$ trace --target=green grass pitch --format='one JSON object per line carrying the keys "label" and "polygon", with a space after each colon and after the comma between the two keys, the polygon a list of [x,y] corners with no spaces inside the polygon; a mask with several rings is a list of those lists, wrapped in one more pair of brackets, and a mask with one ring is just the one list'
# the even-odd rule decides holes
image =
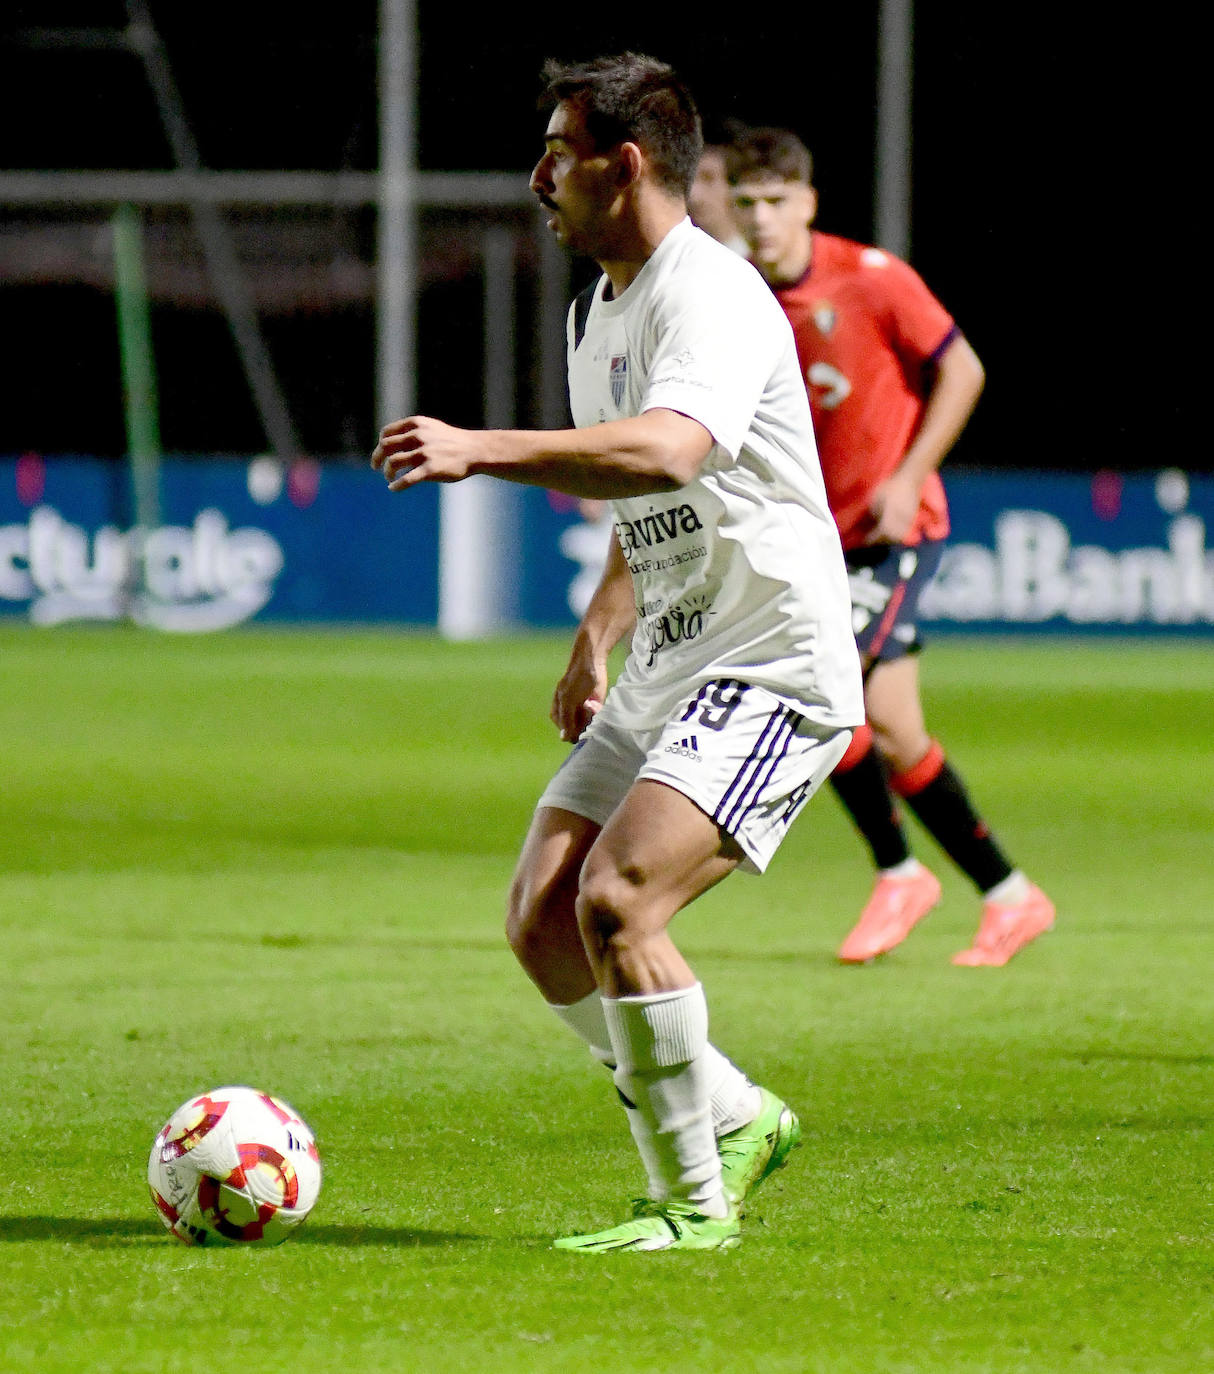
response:
{"label": "green grass pitch", "polygon": [[[609,1081],[543,1006],[503,945],[502,898],[533,801],[562,752],[545,715],[565,644],[552,636],[462,647],[411,634],[251,630],[207,638],[159,637],[132,630],[0,628],[0,1371],[566,1371],[811,1371],[823,1374],[1058,1374],[1061,1370],[1189,1374],[1214,1367],[1211,976],[1214,971],[1214,647],[1168,643],[937,643],[923,659],[928,714],[1006,847],[1058,900],[1059,927],[1002,970],[952,968],[978,921],[975,895],[922,836],[918,850],[945,879],[944,904],[884,963],[845,969],[832,958],[871,884],[865,854],[829,791],[808,807],[766,878],[734,877],[677,920],[676,936],[708,988],[716,1043],[799,1108],[806,1144],[755,1197],[740,1249],[728,1254],[590,1257],[552,1251],[554,1234],[618,1220],[641,1179]],[[187,1095],[229,1082],[250,1082],[289,1098],[318,1131],[327,1172],[319,1206],[300,1235],[275,1251],[191,1251],[166,1236],[145,1193],[144,1164],[153,1133]]]}

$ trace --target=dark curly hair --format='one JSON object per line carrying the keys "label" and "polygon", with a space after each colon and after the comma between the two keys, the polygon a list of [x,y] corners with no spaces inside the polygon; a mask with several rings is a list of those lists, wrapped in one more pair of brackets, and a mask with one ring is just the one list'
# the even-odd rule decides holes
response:
{"label": "dark curly hair", "polygon": [[586,129],[598,150],[608,149],[628,140],[637,143],[645,153],[662,187],[686,199],[703,147],[700,116],[690,91],[670,66],[649,56],[628,52],[577,63],[564,63],[551,58],[542,69],[543,91],[538,105],[546,111],[565,101],[581,110]]}

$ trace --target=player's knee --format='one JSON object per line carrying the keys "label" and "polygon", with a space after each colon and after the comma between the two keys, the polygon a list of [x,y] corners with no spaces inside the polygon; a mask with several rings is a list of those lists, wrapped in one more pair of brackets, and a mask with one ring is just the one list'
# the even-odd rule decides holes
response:
{"label": "player's knee", "polygon": [[870,715],[868,721],[870,732],[871,745],[886,762],[891,762],[891,754],[897,754],[897,733],[888,729],[884,722]]}
{"label": "player's knee", "polygon": [[550,882],[538,881],[534,875],[524,871],[515,877],[508,894],[505,927],[507,942],[522,967],[534,978],[542,979],[544,972],[565,963],[571,949],[580,949],[580,938],[574,906],[575,884],[559,875]]}
{"label": "player's knee", "polygon": [[507,942],[514,954],[521,959],[530,941],[531,937],[523,912],[511,902],[507,907],[505,923],[505,934]]}
{"label": "player's knee", "polygon": [[505,927],[506,938],[511,949],[525,966],[528,962],[528,955],[544,942],[546,923],[544,905],[539,895],[523,877],[517,875],[508,893]]}
{"label": "player's knee", "polygon": [[643,877],[639,873],[622,871],[610,864],[588,864],[582,875],[577,902],[578,923],[584,940],[601,949],[628,944],[635,936],[643,904]]}
{"label": "player's knee", "polygon": [[928,752],[932,742],[930,736],[923,727],[899,728],[880,727],[876,722],[872,722],[873,744],[890,770],[895,774],[904,772],[914,766]]}

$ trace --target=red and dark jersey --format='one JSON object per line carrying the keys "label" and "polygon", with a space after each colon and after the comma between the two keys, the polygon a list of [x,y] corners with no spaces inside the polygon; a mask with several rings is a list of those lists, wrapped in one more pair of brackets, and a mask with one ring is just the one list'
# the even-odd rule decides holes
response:
{"label": "red and dark jersey", "polygon": [[[811,265],[802,280],[775,293],[792,325],[810,399],[816,437],[829,500],[845,549],[862,544],[871,526],[869,506],[872,490],[896,469],[919,426],[938,358],[958,332],[954,320],[910,266],[885,251],[814,231]],[[920,509],[906,542],[944,538],[949,527],[944,488],[935,472],[924,483]]]}

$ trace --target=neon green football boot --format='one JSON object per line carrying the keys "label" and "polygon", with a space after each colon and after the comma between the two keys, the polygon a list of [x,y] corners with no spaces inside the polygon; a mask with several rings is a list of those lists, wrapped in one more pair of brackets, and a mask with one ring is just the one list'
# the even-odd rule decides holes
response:
{"label": "neon green football boot", "polygon": [[695,1204],[682,1201],[657,1202],[644,1199],[633,1202],[633,1219],[599,1232],[562,1237],[554,1240],[554,1247],[586,1253],[605,1253],[615,1251],[651,1251],[677,1249],[698,1250],[730,1248],[740,1243],[740,1223],[737,1208],[731,1204],[729,1215],[724,1218],[709,1217],[695,1210]]}
{"label": "neon green football boot", "polygon": [[751,1122],[719,1138],[717,1142],[722,1171],[722,1186],[728,1200],[739,1207],[761,1182],[787,1162],[789,1156],[801,1139],[801,1126],[794,1112],[783,1102],[767,1090],[761,1088],[761,1106],[758,1116]]}

